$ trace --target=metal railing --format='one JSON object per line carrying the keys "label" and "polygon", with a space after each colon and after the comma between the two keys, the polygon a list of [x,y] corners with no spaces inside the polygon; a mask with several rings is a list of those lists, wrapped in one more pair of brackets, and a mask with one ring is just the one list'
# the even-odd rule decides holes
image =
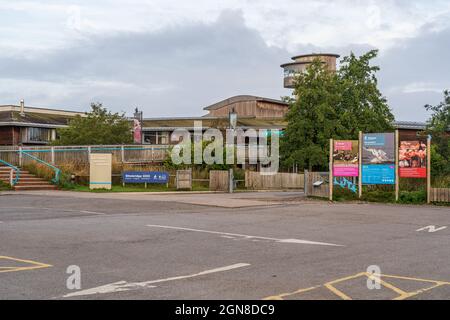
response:
{"label": "metal railing", "polygon": [[51,180],[54,184],[58,184],[59,182],[61,171],[60,169],[34,156],[27,153],[27,152],[20,150],[22,151],[18,151],[22,154],[20,155],[24,155],[38,162],[39,163],[43,164],[52,169],[55,173],[55,177]]}
{"label": "metal railing", "polygon": [[[13,165],[1,159],[0,158],[0,163],[1,163],[11,168],[9,182],[10,180],[10,185],[12,186],[16,185],[19,181],[20,177],[20,169]],[[16,173],[15,178],[14,175],[14,170]]]}

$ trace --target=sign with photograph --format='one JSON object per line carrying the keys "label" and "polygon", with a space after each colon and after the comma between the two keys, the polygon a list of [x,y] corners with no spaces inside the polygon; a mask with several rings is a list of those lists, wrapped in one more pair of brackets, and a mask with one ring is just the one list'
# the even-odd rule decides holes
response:
{"label": "sign with photograph", "polygon": [[425,142],[417,141],[401,141],[399,148],[399,173],[400,177],[405,178],[426,178],[427,174],[427,146]]}
{"label": "sign with photograph", "polygon": [[364,134],[362,140],[362,184],[395,184],[395,133],[376,133],[374,134]]}
{"label": "sign with photograph", "polygon": [[333,150],[333,176],[338,177],[357,177],[359,173],[358,164],[358,148],[359,148],[357,140],[335,140]]}

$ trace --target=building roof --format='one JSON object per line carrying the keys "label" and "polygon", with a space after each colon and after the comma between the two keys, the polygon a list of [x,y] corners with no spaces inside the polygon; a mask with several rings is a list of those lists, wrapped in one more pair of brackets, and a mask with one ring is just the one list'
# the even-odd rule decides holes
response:
{"label": "building roof", "polygon": [[272,103],[282,105],[289,106],[286,102],[279,100],[261,97],[249,95],[237,95],[239,96],[234,96],[216,103],[203,108],[205,110],[215,110],[237,102],[256,101],[260,101]]}
{"label": "building roof", "polygon": [[35,113],[27,112],[23,115],[16,111],[0,111],[0,126],[26,126],[47,127],[51,128],[54,127],[67,126],[70,119],[71,119],[75,116],[66,116],[50,114]]}
{"label": "building roof", "polygon": [[317,56],[330,56],[338,58],[341,56],[337,54],[327,53],[311,53],[313,54],[308,54],[298,55],[291,58],[293,60],[300,58],[306,57]]}
{"label": "building roof", "polygon": [[425,130],[426,128],[426,123],[424,122],[403,121],[402,121],[395,121],[394,123],[394,127],[397,129],[406,129],[421,130]]}
{"label": "building roof", "polygon": [[[190,129],[194,128],[194,122],[201,121],[202,127],[207,128],[227,128],[229,125],[229,121],[228,117],[198,117],[196,118],[168,118],[148,119],[144,119],[142,126],[144,130],[173,130],[177,128],[183,128]],[[237,126],[241,128],[268,128],[266,129],[274,128],[281,129],[286,127],[286,121],[282,118],[267,118],[245,117],[238,117]]]}

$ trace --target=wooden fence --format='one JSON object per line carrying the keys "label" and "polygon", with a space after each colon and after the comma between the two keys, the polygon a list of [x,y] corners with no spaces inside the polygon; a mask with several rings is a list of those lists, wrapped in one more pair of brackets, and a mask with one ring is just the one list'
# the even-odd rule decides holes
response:
{"label": "wooden fence", "polygon": [[160,146],[150,145],[93,145],[91,146],[56,146],[52,147],[46,146],[6,147],[0,147],[0,159],[8,162],[14,165],[19,166],[25,165],[32,160],[27,157],[22,157],[19,151],[21,150],[51,164],[55,165],[76,164],[89,164],[89,155],[92,153],[112,153],[113,162],[120,163],[144,163],[161,162],[165,160],[168,152],[169,146],[163,145]]}
{"label": "wooden fence", "polygon": [[225,192],[229,190],[229,171],[225,170],[211,170],[209,173],[209,190],[212,191],[223,191]]}
{"label": "wooden fence", "polygon": [[304,189],[304,174],[290,173],[279,173],[272,175],[263,175],[259,172],[249,171],[245,171],[245,185],[247,189],[258,190],[272,190],[295,189]]}
{"label": "wooden fence", "polygon": [[433,202],[449,202],[450,204],[450,188],[431,188],[430,191],[430,201]]}
{"label": "wooden fence", "polygon": [[318,197],[329,198],[329,172],[311,172],[305,171],[305,195]]}
{"label": "wooden fence", "polygon": [[192,188],[192,170],[177,170],[176,173],[176,188],[179,189],[187,189],[191,190]]}

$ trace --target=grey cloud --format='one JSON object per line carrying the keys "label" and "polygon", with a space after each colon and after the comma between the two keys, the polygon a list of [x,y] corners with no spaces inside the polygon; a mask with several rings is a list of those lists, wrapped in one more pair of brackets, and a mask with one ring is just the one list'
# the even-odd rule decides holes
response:
{"label": "grey cloud", "polygon": [[[268,47],[257,32],[245,27],[241,12],[225,11],[215,23],[209,25],[197,24],[181,27],[174,27],[155,33],[124,33],[108,37],[91,37],[79,42],[72,47],[45,55],[24,59],[0,59],[0,70],[2,77],[20,80],[36,80],[73,85],[75,94],[58,101],[57,103],[87,108],[90,101],[98,100],[116,110],[123,110],[137,105],[143,108],[147,116],[176,115],[203,115],[202,107],[228,96],[238,94],[254,94],[277,98],[290,92],[282,88],[282,71],[279,65],[285,61],[290,54],[278,48]],[[50,101],[36,97],[38,101]],[[124,82],[124,87],[116,85]],[[84,87],[83,83],[91,83]],[[114,87],[108,89],[108,84]]]}
{"label": "grey cloud", "polygon": [[[291,93],[282,87],[282,71],[279,65],[290,60],[291,55],[312,52],[335,52],[345,56],[351,51],[360,54],[373,48],[367,45],[350,45],[338,48],[334,47],[323,48],[306,45],[297,47],[295,52],[267,46],[258,32],[246,27],[240,11],[224,11],[216,22],[209,24],[200,23],[166,28],[154,33],[120,33],[110,36],[91,36],[74,43],[71,47],[48,53],[21,58],[0,57],[0,93],[3,98],[2,103],[16,103],[21,98],[25,98],[29,105],[66,108],[73,107],[79,110],[87,110],[90,102],[99,101],[114,110],[131,112],[135,106],[142,107],[146,117],[204,115],[202,107],[233,95],[242,94],[251,94],[276,98]],[[426,117],[422,104],[439,102],[440,94],[435,92],[415,93],[404,93],[398,88],[418,82],[448,83],[450,67],[448,59],[450,52],[450,30],[437,33],[425,33],[421,36],[407,41],[378,58],[377,63],[382,67],[379,76],[382,91],[387,97],[398,119],[423,121]]]}

